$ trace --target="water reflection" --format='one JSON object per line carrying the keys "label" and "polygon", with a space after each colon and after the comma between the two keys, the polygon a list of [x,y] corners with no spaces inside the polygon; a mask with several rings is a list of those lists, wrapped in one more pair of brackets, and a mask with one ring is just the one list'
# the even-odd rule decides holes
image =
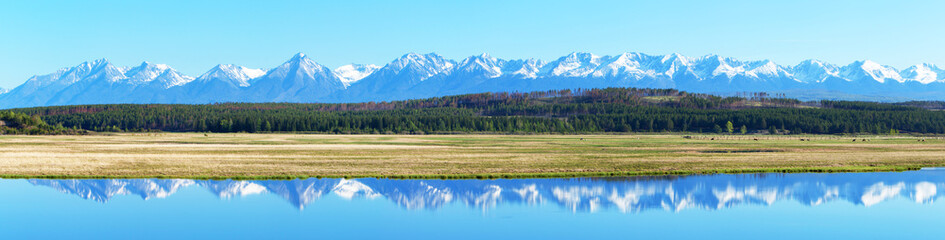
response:
{"label": "water reflection", "polygon": [[436,209],[448,204],[461,204],[471,207],[487,209],[503,204],[518,204],[529,205],[552,204],[574,211],[587,211],[612,210],[624,212],[635,212],[657,209],[672,211],[688,209],[719,209],[743,205],[770,205],[776,202],[791,200],[807,205],[817,205],[833,201],[845,201],[864,206],[871,206],[892,198],[903,197],[918,203],[931,203],[942,195],[937,189],[945,187],[945,172],[937,169],[898,173],[789,174],[706,175],[617,178],[457,180],[325,179],[244,181],[222,180],[141,179],[29,180],[33,185],[51,187],[61,192],[104,203],[119,195],[135,195],[144,199],[165,198],[184,188],[201,187],[222,199],[261,194],[275,194],[301,210],[328,194],[347,199],[383,199],[408,209]]}

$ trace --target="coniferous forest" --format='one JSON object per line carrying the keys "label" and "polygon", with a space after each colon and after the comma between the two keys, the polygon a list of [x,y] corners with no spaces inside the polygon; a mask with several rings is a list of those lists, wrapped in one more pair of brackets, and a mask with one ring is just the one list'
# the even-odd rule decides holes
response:
{"label": "coniferous forest", "polygon": [[565,133],[676,132],[754,134],[815,134],[862,133],[880,134],[899,133],[945,133],[945,112],[936,110],[944,105],[938,102],[877,103],[873,102],[825,101],[804,102],[763,93],[745,93],[731,98],[661,89],[609,88],[564,90],[523,93],[484,93],[390,102],[346,103],[226,103],[203,105],[124,104],[63,106],[12,109],[16,114],[35,116],[52,126],[99,131],[242,132],[280,132],[380,134],[489,133]]}
{"label": "coniferous forest", "polygon": [[38,116],[31,116],[26,114],[9,111],[0,111],[0,134],[27,134],[31,135],[46,134],[86,134],[88,131],[72,128],[66,128],[60,125],[50,125],[45,122]]}

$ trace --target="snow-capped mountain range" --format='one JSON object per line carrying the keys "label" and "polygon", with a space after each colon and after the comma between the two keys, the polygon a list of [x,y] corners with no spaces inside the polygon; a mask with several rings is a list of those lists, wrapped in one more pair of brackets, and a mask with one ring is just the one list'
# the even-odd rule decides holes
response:
{"label": "snow-capped mountain range", "polygon": [[436,209],[451,204],[461,204],[472,208],[487,209],[504,204],[553,204],[571,211],[603,211],[638,212],[648,210],[680,211],[687,209],[720,209],[745,205],[771,205],[781,201],[792,201],[811,206],[836,201],[842,201],[864,206],[871,206],[895,198],[904,198],[919,203],[931,203],[945,196],[945,192],[936,190],[945,187],[945,174],[940,170],[924,170],[906,173],[781,174],[758,174],[644,177],[600,179],[508,179],[486,180],[399,180],[366,178],[362,179],[309,179],[256,181],[160,179],[94,179],[60,180],[39,179],[29,180],[34,185],[51,187],[61,192],[77,195],[85,199],[104,202],[121,195],[136,195],[144,199],[169,197],[180,189],[196,185],[204,188],[221,199],[235,198],[259,194],[275,194],[300,210],[315,203],[320,198],[331,195],[346,199],[385,199],[408,209]]}
{"label": "snow-capped mountain range", "polygon": [[219,65],[198,77],[186,76],[166,65],[146,62],[134,67],[117,67],[103,59],[83,63],[71,68],[64,68],[50,74],[33,76],[23,84],[0,95],[0,108],[85,104],[122,103],[203,103],[226,102],[354,102],[399,100],[468,93],[611,87],[674,88],[686,91],[725,94],[739,92],[776,92],[797,93],[795,97],[811,97],[803,94],[822,93],[815,98],[837,98],[841,96],[866,96],[892,98],[945,100],[945,70],[930,64],[921,64],[900,70],[871,61],[859,61],[842,66],[809,59],[793,66],[780,65],[768,60],[744,61],[715,55],[688,57],[677,54],[655,55],[628,53],[611,56],[600,56],[588,53],[572,53],[549,62],[535,59],[504,60],[484,54],[457,60],[448,59],[436,54],[406,54],[383,66],[356,64],[347,65],[332,69],[319,64],[304,54],[299,53],[281,65],[265,70],[232,65]]}

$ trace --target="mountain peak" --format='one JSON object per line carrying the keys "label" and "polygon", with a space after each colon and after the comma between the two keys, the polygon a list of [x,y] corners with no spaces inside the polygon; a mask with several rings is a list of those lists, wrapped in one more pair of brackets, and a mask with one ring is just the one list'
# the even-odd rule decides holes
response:
{"label": "mountain peak", "polygon": [[874,80],[880,83],[885,83],[887,79],[891,79],[897,82],[904,82],[904,79],[900,75],[898,71],[891,67],[885,66],[870,60],[859,60],[861,61],[856,61],[847,66],[843,67],[842,76],[847,79],[852,79],[869,78],[870,80]]}
{"label": "mountain peak", "polygon": [[859,64],[860,68],[865,69],[863,70],[868,70],[881,69],[886,67],[876,62],[869,60],[863,60],[861,61],[857,61]]}
{"label": "mountain peak", "polygon": [[922,63],[915,66],[919,66],[931,69],[939,69],[939,67],[937,65],[929,63]]}
{"label": "mountain peak", "polygon": [[342,80],[345,84],[350,86],[350,84],[360,80],[376,71],[381,68],[377,65],[369,64],[349,64],[337,68],[333,70],[336,74],[342,78]]}
{"label": "mountain peak", "polygon": [[665,66],[661,71],[668,75],[673,75],[680,71],[684,72],[688,71],[692,60],[688,57],[682,55],[678,53],[668,54],[663,56],[660,60],[661,63],[669,66]]}
{"label": "mountain peak", "polygon": [[932,64],[925,63],[912,66],[902,71],[900,75],[905,79],[913,80],[925,84],[936,82],[941,82],[945,81],[945,70],[940,69],[936,66]]}
{"label": "mountain peak", "polygon": [[451,60],[448,60],[435,53],[430,53],[421,55],[414,53],[408,53],[390,63],[383,68],[388,69],[384,72],[390,72],[396,75],[402,74],[406,74],[409,78],[413,78],[419,81],[426,79],[440,73],[447,72],[453,68],[454,64]]}
{"label": "mountain peak", "polygon": [[92,60],[91,62],[87,62],[85,63],[90,63],[92,65],[97,65],[108,64],[109,62],[107,58],[100,58],[98,59]]}
{"label": "mountain peak", "polygon": [[110,64],[107,59],[103,58],[99,59],[97,59],[90,61],[86,61],[72,68],[74,69],[71,70],[79,70],[90,71],[90,70],[99,68]]}
{"label": "mountain peak", "polygon": [[139,84],[146,83],[152,81],[161,75],[168,71],[175,71],[167,65],[163,64],[155,64],[145,61],[137,67],[129,68],[125,73],[126,78],[127,76],[126,82],[133,84]]}
{"label": "mountain peak", "polygon": [[504,62],[492,57],[485,53],[475,56],[471,56],[463,60],[458,68],[461,71],[472,74],[487,78],[494,78],[502,75],[502,66]]}
{"label": "mountain peak", "polygon": [[826,64],[823,61],[815,59],[807,59],[802,61],[797,65],[802,65],[819,66],[823,66]]}
{"label": "mountain peak", "polygon": [[474,55],[466,58],[465,60],[464,58],[464,62],[471,61],[479,62],[484,61],[496,61],[499,59],[491,57],[489,54],[483,53],[479,55]]}
{"label": "mountain peak", "polygon": [[270,70],[264,75],[253,80],[250,84],[250,91],[256,91],[252,95],[252,101],[308,102],[327,95],[335,91],[345,89],[346,86],[340,77],[330,69],[324,66],[319,64],[303,54],[296,54],[293,58],[279,66]]}
{"label": "mountain peak", "polygon": [[428,59],[428,58],[432,56],[432,57],[439,56],[434,53],[422,54],[412,52],[405,54],[396,60],[394,61],[397,62],[415,62],[424,61]]}
{"label": "mountain peak", "polygon": [[581,77],[586,76],[594,72],[600,64],[601,57],[595,55],[590,53],[580,52],[573,52],[569,54],[545,65],[545,69],[541,71],[543,75],[570,77]]}
{"label": "mountain peak", "polygon": [[285,64],[297,64],[301,66],[320,68],[321,66],[313,60],[307,55],[303,53],[299,53],[290,58],[287,62],[286,60]]}
{"label": "mountain peak", "polygon": [[583,52],[573,52],[568,55],[564,58],[567,59],[582,61],[591,61],[597,58],[599,58],[600,57],[591,53]]}
{"label": "mountain peak", "polygon": [[189,76],[185,76],[176,71],[172,69],[168,69],[156,77],[152,82],[157,84],[158,87],[165,89],[186,84],[194,80],[194,78]]}
{"label": "mountain peak", "polygon": [[318,75],[334,75],[331,70],[324,66],[319,64],[303,53],[298,53],[281,65],[275,68],[271,69],[267,75],[272,75],[270,78],[274,77],[279,78],[284,78],[289,76],[304,77],[304,76],[311,77]]}
{"label": "mountain peak", "polygon": [[519,76],[524,78],[529,79],[537,78],[540,70],[546,63],[540,60],[532,58],[533,59],[517,60],[512,60],[507,62],[504,67],[503,72],[509,72],[508,75]]}
{"label": "mountain peak", "polygon": [[236,86],[242,87],[246,87],[250,85],[248,81],[255,78],[265,75],[266,72],[260,69],[252,69],[231,64],[219,64],[196,79],[200,82],[207,82],[213,80],[218,80],[230,83]]}

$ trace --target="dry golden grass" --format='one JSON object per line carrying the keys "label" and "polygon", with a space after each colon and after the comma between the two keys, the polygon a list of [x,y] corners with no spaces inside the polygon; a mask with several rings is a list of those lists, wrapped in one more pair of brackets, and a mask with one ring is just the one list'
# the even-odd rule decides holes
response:
{"label": "dry golden grass", "polygon": [[160,134],[126,134],[83,136],[0,136],[0,176],[17,177],[59,176],[66,177],[114,176],[119,177],[241,177],[318,176],[479,176],[484,175],[559,176],[563,173],[576,175],[602,173],[620,174],[673,173],[728,171],[860,171],[883,170],[932,166],[945,166],[945,140],[930,139],[920,143],[914,138],[871,137],[869,142],[853,142],[849,139],[824,139],[800,142],[797,137],[768,138],[760,140],[726,140],[686,139],[678,135],[353,135],[240,134],[164,133]]}

